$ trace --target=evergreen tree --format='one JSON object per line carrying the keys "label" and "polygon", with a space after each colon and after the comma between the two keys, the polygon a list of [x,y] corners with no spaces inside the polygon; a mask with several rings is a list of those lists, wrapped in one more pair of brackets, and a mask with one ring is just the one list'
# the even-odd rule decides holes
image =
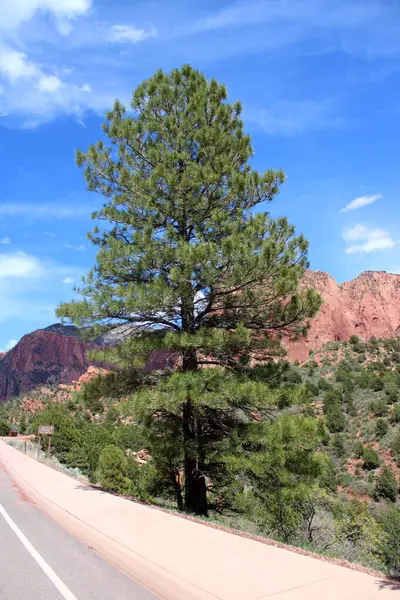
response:
{"label": "evergreen tree", "polygon": [[262,436],[258,424],[252,425],[238,445],[235,454],[228,459],[233,468],[239,475],[239,479],[247,482],[248,486],[240,495],[238,501],[256,522],[260,522],[268,527],[269,531],[277,535],[286,542],[292,541],[303,525],[306,517],[305,509],[317,491],[326,485],[326,477],[329,473],[332,477],[332,464],[328,455],[318,452],[319,434],[319,423],[317,419],[308,417],[283,415],[271,424],[265,423],[261,424]]}
{"label": "evergreen tree", "polygon": [[383,466],[379,475],[376,479],[374,494],[376,499],[383,498],[388,499],[395,503],[397,499],[397,483],[393,471],[389,467]]}
{"label": "evergreen tree", "polygon": [[376,437],[380,439],[386,435],[389,429],[389,427],[387,423],[384,419],[377,419],[376,424]]}
{"label": "evergreen tree", "polygon": [[97,473],[97,478],[100,484],[106,489],[124,494],[129,494],[131,491],[131,484],[130,480],[127,476],[128,468],[128,461],[122,450],[112,445],[107,445],[102,450],[99,457],[99,463]]}
{"label": "evergreen tree", "polygon": [[[107,115],[107,123],[102,127],[109,143],[97,142],[87,153],[77,152],[78,165],[83,166],[89,190],[100,193],[106,199],[104,207],[93,216],[106,223],[103,229],[95,228],[89,237],[99,249],[96,265],[79,291],[83,299],[59,305],[58,315],[90,329],[93,335],[121,324],[135,325],[137,335],[126,340],[107,359],[130,365],[144,363],[152,349],[166,348],[179,358],[181,373],[168,393],[155,389],[146,415],[157,429],[162,421],[179,434],[185,476],[185,510],[207,514],[206,482],[209,448],[204,440],[228,438],[236,415],[237,393],[232,403],[213,379],[217,390],[205,395],[197,391],[205,389],[197,370],[203,365],[219,365],[226,369],[245,369],[252,359],[263,360],[280,352],[280,336],[298,336],[306,331],[308,319],[319,309],[320,299],[313,289],[299,290],[299,283],[307,266],[307,241],[283,218],[274,220],[265,212],[256,212],[262,203],[273,199],[284,179],[283,171],[254,172],[249,163],[253,152],[249,136],[243,132],[240,103],[228,104],[226,88],[188,66],[167,74],[161,71],[138,87],[133,95],[130,114],[118,101]],[[247,412],[253,393],[246,394],[241,382],[242,400]],[[265,391],[254,404],[270,403],[270,397]],[[142,395],[138,392],[136,409],[143,414]]]}
{"label": "evergreen tree", "polygon": [[375,450],[370,447],[366,446],[363,452],[364,468],[368,470],[373,470],[379,467],[380,463],[379,455],[378,454]]}

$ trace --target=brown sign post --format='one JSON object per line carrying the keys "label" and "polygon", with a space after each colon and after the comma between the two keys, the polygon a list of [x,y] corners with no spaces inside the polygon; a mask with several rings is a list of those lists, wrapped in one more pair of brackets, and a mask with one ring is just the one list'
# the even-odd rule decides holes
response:
{"label": "brown sign post", "polygon": [[41,443],[41,436],[44,435],[48,436],[48,457],[50,460],[51,456],[51,437],[54,433],[54,425],[39,425],[38,430],[39,441],[38,444],[38,461],[39,459],[39,454]]}

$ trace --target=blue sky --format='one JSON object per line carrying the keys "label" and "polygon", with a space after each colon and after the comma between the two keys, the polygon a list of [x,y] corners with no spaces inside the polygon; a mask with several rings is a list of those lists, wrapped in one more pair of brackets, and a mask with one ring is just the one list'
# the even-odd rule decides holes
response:
{"label": "blue sky", "polygon": [[0,15],[0,156],[2,175],[0,194],[0,351],[9,347],[25,333],[54,322],[54,308],[59,301],[73,297],[73,286],[94,262],[94,252],[84,234],[91,228],[90,213],[102,202],[100,197],[86,193],[83,175],[74,162],[75,148],[85,149],[100,137],[101,117],[116,97],[128,104],[133,88],[160,67],[166,70],[188,63],[227,84],[230,100],[242,100],[246,130],[251,133],[255,150],[253,164],[257,169],[284,168],[288,178],[275,202],[269,208],[273,215],[286,215],[309,240],[311,267],[327,271],[341,283],[368,269],[400,273],[399,151],[400,129],[400,3],[396,0],[173,0],[13,0]]}

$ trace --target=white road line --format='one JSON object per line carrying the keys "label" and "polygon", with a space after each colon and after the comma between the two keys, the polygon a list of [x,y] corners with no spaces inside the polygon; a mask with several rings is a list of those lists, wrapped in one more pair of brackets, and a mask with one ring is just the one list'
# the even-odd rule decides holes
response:
{"label": "white road line", "polygon": [[42,557],[25,536],[7,513],[0,503],[0,513],[30,554],[41,568],[57,589],[65,600],[77,600],[76,596],[71,592]]}

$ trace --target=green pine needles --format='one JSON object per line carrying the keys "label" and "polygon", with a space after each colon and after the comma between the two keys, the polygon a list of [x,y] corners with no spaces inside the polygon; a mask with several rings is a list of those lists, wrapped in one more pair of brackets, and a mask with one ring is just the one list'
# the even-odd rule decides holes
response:
{"label": "green pine needles", "polygon": [[[208,455],[213,455],[238,424],[248,420],[246,386],[241,379],[238,386],[247,410],[243,412],[230,405],[229,395],[222,400],[219,393],[198,394],[203,389],[201,366],[212,365],[222,369],[208,385],[219,390],[228,370],[241,377],[255,360],[264,360],[281,353],[280,338],[300,336],[320,306],[320,298],[314,290],[298,288],[307,266],[308,243],[285,218],[275,219],[263,211],[264,203],[273,200],[285,178],[282,171],[268,170],[263,173],[254,171],[249,162],[253,152],[249,136],[244,134],[240,103],[228,104],[226,88],[187,65],[168,74],[159,71],[135,90],[129,112],[117,101],[103,128],[107,141],[98,141],[85,153],[77,152],[77,165],[84,167],[88,188],[106,199],[102,209],[93,215],[105,227],[96,227],[89,237],[98,248],[96,265],[85,278],[82,288],[77,290],[82,299],[59,305],[58,315],[87,328],[94,335],[116,325],[133,324],[137,333],[111,352],[109,359],[129,366],[143,365],[152,351],[163,347],[178,357],[180,383],[166,393],[155,388],[153,401],[147,401],[147,417],[159,428],[161,419],[168,423],[169,432],[180,430],[180,459],[170,458],[171,483],[177,482],[176,473],[184,470],[184,497],[178,503],[189,511],[207,514]],[[271,394],[265,385],[255,404],[271,405]],[[137,403],[143,418],[143,394],[138,394]]]}

